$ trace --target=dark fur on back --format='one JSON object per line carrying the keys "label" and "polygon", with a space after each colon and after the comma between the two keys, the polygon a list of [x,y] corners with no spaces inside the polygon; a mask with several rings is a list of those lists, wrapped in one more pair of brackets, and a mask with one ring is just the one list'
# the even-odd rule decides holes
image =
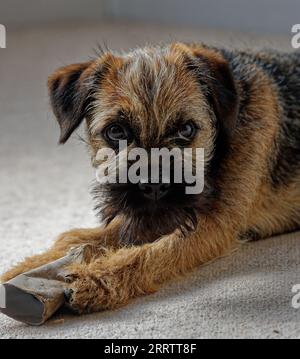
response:
{"label": "dark fur on back", "polygon": [[[246,107],[249,102],[253,80],[257,73],[256,68],[262,69],[264,73],[272,79],[276,91],[278,91],[279,102],[279,106],[282,113],[280,125],[280,135],[275,139],[278,152],[276,158],[272,164],[272,168],[270,173],[274,187],[278,187],[282,184],[288,184],[299,175],[300,171],[300,52],[284,53],[273,50],[267,50],[256,53],[249,51],[229,51],[223,50],[224,56],[229,60],[235,79],[242,84],[241,108]],[[264,93],[260,94],[263,98]]]}

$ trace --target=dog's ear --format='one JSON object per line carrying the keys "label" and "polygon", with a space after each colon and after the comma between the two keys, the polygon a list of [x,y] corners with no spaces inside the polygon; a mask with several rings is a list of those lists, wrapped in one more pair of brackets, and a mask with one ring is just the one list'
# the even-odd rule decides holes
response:
{"label": "dog's ear", "polygon": [[73,132],[79,126],[86,115],[90,94],[90,84],[88,80],[91,75],[93,61],[83,63],[70,65],[59,69],[48,79],[48,86],[51,105],[60,127],[61,132],[60,136],[59,143],[63,144],[67,141]]}
{"label": "dog's ear", "polygon": [[189,58],[189,66],[197,75],[200,84],[210,104],[211,105],[220,124],[229,135],[235,127],[237,121],[239,105],[239,98],[234,78],[228,61],[219,51],[200,45],[192,45],[188,47],[190,55]]}
{"label": "dog's ear", "polygon": [[234,78],[228,62],[224,57],[218,54],[217,55],[213,54],[210,56],[209,51],[207,54],[208,62],[207,64],[212,75],[209,82],[208,96],[209,96],[216,115],[227,134],[231,134],[235,127],[237,122],[239,106],[239,99]]}

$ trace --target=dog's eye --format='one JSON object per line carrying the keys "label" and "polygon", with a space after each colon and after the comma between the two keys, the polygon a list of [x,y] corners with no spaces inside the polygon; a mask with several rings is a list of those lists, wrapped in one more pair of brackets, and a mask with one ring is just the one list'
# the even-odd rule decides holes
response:
{"label": "dog's eye", "polygon": [[104,133],[105,138],[110,142],[114,142],[114,143],[118,142],[122,140],[129,140],[130,136],[130,131],[126,127],[121,124],[119,124],[115,123],[117,124],[112,124],[105,128]]}
{"label": "dog's eye", "polygon": [[190,121],[181,126],[178,132],[179,137],[183,139],[190,140],[194,138],[196,134],[197,130],[197,129],[194,123]]}

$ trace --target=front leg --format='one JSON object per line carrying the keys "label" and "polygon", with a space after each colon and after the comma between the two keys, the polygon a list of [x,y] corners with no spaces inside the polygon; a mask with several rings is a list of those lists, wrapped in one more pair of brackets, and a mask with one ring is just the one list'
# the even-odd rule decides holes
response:
{"label": "front leg", "polygon": [[44,253],[27,258],[22,262],[11,269],[0,278],[0,282],[7,282],[18,275],[52,262],[57,260],[65,256],[71,248],[81,246],[85,244],[89,244],[95,246],[101,246],[107,248],[116,248],[120,245],[119,238],[119,234],[121,223],[121,219],[117,219],[105,228],[104,226],[93,229],[76,229],[62,234],[51,248]]}
{"label": "front leg", "polygon": [[212,220],[207,220],[203,228],[185,238],[178,233],[167,236],[154,243],[148,244],[138,247],[124,248],[110,252],[88,264],[74,265],[69,269],[73,275],[73,281],[66,293],[70,307],[75,311],[79,313],[99,311],[106,309],[114,309],[127,304],[133,298],[155,292],[159,289],[161,285],[171,280],[184,275],[199,266],[228,253],[237,247],[236,234],[232,231],[224,231]]}

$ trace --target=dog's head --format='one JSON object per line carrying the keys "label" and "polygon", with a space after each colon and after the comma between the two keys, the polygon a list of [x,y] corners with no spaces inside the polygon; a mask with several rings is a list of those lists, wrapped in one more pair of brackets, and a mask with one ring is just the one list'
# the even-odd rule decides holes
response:
{"label": "dog's head", "polygon": [[[158,183],[152,184],[148,177],[136,183],[122,183],[96,184],[95,195],[99,195],[99,208],[104,219],[108,222],[118,215],[125,217],[122,237],[137,241],[149,241],[176,230],[191,230],[196,227],[200,214],[210,209],[218,192],[214,182],[220,162],[226,151],[226,144],[235,125],[237,115],[238,99],[234,82],[228,63],[219,52],[201,45],[188,45],[176,43],[165,47],[152,47],[141,49],[125,54],[114,54],[109,52],[92,61],[68,66],[58,70],[49,79],[49,89],[52,107],[61,129],[60,143],[65,143],[73,132],[85,118],[87,126],[87,133],[92,155],[92,161],[95,166],[100,165],[97,153],[105,147],[112,148],[118,160],[118,166],[121,165],[119,145],[120,141],[127,141],[128,149],[141,148],[150,153],[151,149],[198,148],[205,148],[205,182],[204,191],[200,194],[186,194],[186,184],[184,180],[180,183],[174,182],[174,160],[168,164],[172,167],[170,183],[165,183],[160,174]],[[195,166],[194,154],[191,158],[192,165]],[[126,157],[123,161],[133,163]],[[149,162],[143,164],[149,168]]]}

